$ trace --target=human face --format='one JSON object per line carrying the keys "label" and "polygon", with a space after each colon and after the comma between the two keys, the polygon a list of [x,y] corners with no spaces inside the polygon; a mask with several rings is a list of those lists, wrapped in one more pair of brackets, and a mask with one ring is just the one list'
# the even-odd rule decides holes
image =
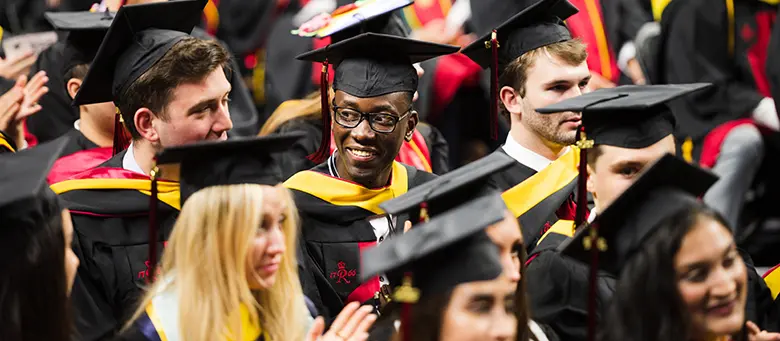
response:
{"label": "human face", "polygon": [[355,110],[366,113],[386,113],[400,118],[406,113],[406,117],[399,120],[394,130],[389,133],[378,133],[371,128],[368,121],[364,119],[356,128],[346,128],[333,121],[332,126],[332,131],[335,143],[338,150],[336,166],[340,176],[345,179],[369,188],[374,188],[386,186],[391,173],[393,161],[396,157],[406,137],[410,138],[418,121],[417,111],[405,112],[411,107],[410,97],[408,93],[400,92],[369,98],[361,98],[350,95],[342,91],[335,91],[335,101],[336,106]]}
{"label": "human face", "polygon": [[503,273],[511,282],[516,283],[521,279],[520,268],[520,260],[519,253],[523,245],[523,239],[519,224],[516,218],[507,210],[502,221],[488,227],[486,231],[491,240],[499,247],[499,254],[504,271]]}
{"label": "human face", "polygon": [[745,322],[746,286],[746,268],[744,262],[738,254],[733,237],[727,228],[718,222],[708,217],[701,217],[683,239],[680,248],[674,259],[678,289],[691,317],[695,339],[701,340],[735,334],[741,330]]}
{"label": "human face", "polygon": [[515,295],[515,284],[502,276],[494,280],[473,282],[460,284],[453,290],[450,300],[444,312],[440,340],[455,341],[511,340],[515,337],[517,326],[517,320],[514,313]]}
{"label": "human face", "polygon": [[279,188],[268,186],[263,186],[263,218],[262,225],[258,228],[250,246],[247,263],[247,278],[250,289],[255,290],[268,289],[274,285],[282,260],[283,255],[286,250],[285,243],[285,236],[282,229],[286,218],[287,205]]}
{"label": "human face", "polygon": [[228,110],[229,95],[231,87],[222,68],[219,67],[200,81],[192,83],[182,83],[173,90],[172,99],[166,107],[167,120],[157,117],[152,120],[152,125],[156,131],[159,138],[160,147],[164,148],[192,143],[205,140],[227,140],[227,131],[233,127]]}
{"label": "human face", "polygon": [[64,249],[65,255],[65,268],[67,284],[67,293],[70,294],[80,262],[78,258],[72,250],[73,236],[73,227],[70,212],[66,209],[61,212],[62,218],[62,222],[65,247]]}
{"label": "human face", "polygon": [[603,211],[633,183],[644,169],[668,153],[675,154],[675,144],[673,136],[669,135],[649,147],[638,149],[633,149],[604,145],[597,146],[601,152],[593,165],[588,165],[587,190],[593,194],[595,206],[599,211]]}
{"label": "human face", "polygon": [[580,113],[568,112],[549,114],[539,114],[536,109],[548,106],[569,98],[578,96],[582,94],[591,77],[586,62],[576,65],[571,65],[558,57],[547,53],[537,53],[533,64],[527,71],[525,90],[525,95],[522,99],[522,110],[519,114],[521,124],[537,136],[546,144],[556,146],[566,146],[574,143],[576,132],[581,122],[581,117]]}

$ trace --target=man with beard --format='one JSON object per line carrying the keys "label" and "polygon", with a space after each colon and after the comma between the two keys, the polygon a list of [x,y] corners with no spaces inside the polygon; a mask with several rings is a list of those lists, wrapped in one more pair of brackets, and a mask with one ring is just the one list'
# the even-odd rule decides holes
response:
{"label": "man with beard", "polygon": [[[507,206],[520,221],[526,246],[530,251],[544,232],[560,220],[569,221],[574,220],[575,204],[574,191],[577,181],[577,149],[569,146],[574,143],[580,121],[579,114],[569,112],[550,115],[538,114],[535,109],[580,95],[591,78],[586,61],[587,53],[585,45],[573,38],[563,21],[578,11],[567,0],[543,0],[523,10],[498,27],[493,37],[489,33],[462,51],[483,67],[492,67],[499,84],[494,84],[505,114],[511,123],[511,128],[505,144],[495,152],[508,154],[518,162],[514,166],[493,176],[492,183],[502,190]],[[490,49],[484,47],[495,42],[497,58],[492,58]],[[491,65],[491,60],[497,60],[497,65]]]}
{"label": "man with beard", "polygon": [[[79,335],[85,340],[105,339],[116,332],[133,311],[142,288],[153,274],[149,270],[148,249],[150,220],[161,224],[158,241],[160,250],[172,227],[180,206],[178,182],[155,179],[169,174],[159,172],[155,164],[154,155],[165,148],[206,140],[224,140],[232,126],[227,107],[231,88],[225,74],[230,55],[216,41],[192,38],[188,33],[199,21],[205,0],[191,0],[122,7],[116,15],[74,101],[76,105],[113,101],[119,109],[125,124],[133,138],[130,147],[94,169],[90,169],[51,187],[73,208],[74,248],[81,261],[72,296],[77,314],[76,319]],[[150,196],[154,182],[158,190],[155,194],[162,203],[150,209]]]}
{"label": "man with beard", "polygon": [[[332,135],[337,149],[328,157],[329,143],[323,139],[318,156],[326,156],[325,162],[309,170],[296,173],[284,184],[293,191],[303,227],[300,239],[304,262],[301,277],[304,294],[312,300],[326,317],[334,318],[347,303],[355,301],[375,303],[381,287],[388,282],[382,277],[360,282],[361,250],[382,242],[408,219],[407,215],[391,216],[378,206],[383,202],[401,195],[411,188],[432,179],[434,175],[394,161],[404,140],[410,141],[419,117],[413,106],[413,96],[418,84],[418,76],[413,64],[438,56],[456,52],[458,47],[424,42],[378,32],[393,32],[397,21],[389,20],[389,13],[397,7],[391,5],[387,12],[371,17],[364,22],[336,31],[329,46],[303,54],[297,59],[332,64],[335,70],[332,102],[323,101],[323,137]],[[327,80],[320,85],[327,90]]]}

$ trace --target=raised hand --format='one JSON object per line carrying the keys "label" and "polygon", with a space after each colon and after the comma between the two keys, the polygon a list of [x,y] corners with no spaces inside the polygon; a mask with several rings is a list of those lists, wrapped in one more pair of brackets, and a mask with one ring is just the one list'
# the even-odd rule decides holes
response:
{"label": "raised hand", "polygon": [[363,341],[367,340],[369,336],[368,331],[376,320],[376,316],[370,312],[374,309],[369,306],[363,306],[362,308],[358,302],[353,302],[344,307],[344,308],[333,323],[330,329],[324,335],[324,320],[319,316],[315,321],[305,340],[308,341]]}
{"label": "raised hand", "polygon": [[766,331],[762,331],[756,324],[750,321],[747,321],[746,326],[748,330],[748,341],[763,341],[780,340],[780,333],[771,333]]}
{"label": "raised hand", "polygon": [[31,51],[24,54],[17,55],[10,58],[0,58],[0,77],[8,79],[15,79],[20,76],[28,73],[28,71],[37,59],[37,56]]}

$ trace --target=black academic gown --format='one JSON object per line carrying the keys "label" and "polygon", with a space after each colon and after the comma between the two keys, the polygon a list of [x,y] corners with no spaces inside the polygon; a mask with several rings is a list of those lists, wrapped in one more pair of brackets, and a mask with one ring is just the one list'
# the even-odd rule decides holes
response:
{"label": "black academic gown", "polygon": [[[776,108],[780,108],[780,63],[776,62],[780,59],[780,25],[775,25],[773,29],[767,54],[767,60],[765,66],[768,79],[773,98],[775,102]],[[778,11],[780,14],[780,7]]]}
{"label": "black academic gown", "polygon": [[80,131],[75,129],[70,129],[72,130],[65,134],[71,138],[68,143],[60,154],[59,158],[66,156],[82,151],[101,147],[90,140]]}
{"label": "black academic gown", "polygon": [[[292,189],[301,220],[300,250],[303,256],[301,279],[304,295],[312,300],[320,313],[331,322],[348,301],[370,302],[377,288],[371,288],[370,283],[376,284],[376,279],[362,284],[360,278],[361,250],[377,245],[377,236],[367,219],[380,215],[381,210],[377,210],[377,204],[401,195],[410,189],[435,178],[436,176],[399,163],[395,163],[392,183],[383,194],[377,195],[378,190],[369,190],[356,184],[329,176],[327,162],[309,170],[297,174],[285,182],[285,186]],[[395,229],[402,229],[409,215],[401,215],[396,218]],[[348,192],[358,194],[361,198],[344,195],[333,198],[334,189],[338,187],[340,193]],[[398,171],[399,167],[406,171],[406,183],[401,182],[402,176]]]}
{"label": "black academic gown", "polygon": [[[277,129],[277,133],[287,134],[288,133],[301,132],[305,133],[304,137],[296,141],[288,150],[275,156],[282,170],[283,179],[286,179],[298,172],[312,168],[317,165],[306,157],[317,151],[321,142],[322,134],[322,121],[318,118],[316,119],[295,119],[284,123]],[[427,124],[418,124],[417,129],[422,135],[426,143],[429,150],[431,167],[434,174],[440,175],[445,173],[449,170],[448,159],[448,143],[437,129]]]}
{"label": "black academic gown", "polygon": [[[666,7],[661,22],[662,30],[660,50],[662,82],[671,84],[705,82],[715,84],[712,89],[694,94],[672,102],[671,107],[677,119],[678,141],[690,136],[696,145],[694,156],[698,157],[699,142],[715,127],[729,121],[748,117],[763,98],[770,97],[763,62],[775,15],[777,11],[776,7],[757,0],[734,0],[734,27],[728,25],[726,0],[688,0],[684,1],[673,1]],[[728,36],[731,29],[734,34],[734,52],[729,52]],[[762,84],[768,89],[761,89]]]}
{"label": "black academic gown", "polygon": [[73,124],[79,117],[79,108],[70,105],[72,100],[66,90],[66,80],[64,80],[64,67],[63,52],[65,44],[63,39],[45,50],[40,54],[36,63],[32,66],[30,74],[33,75],[39,71],[47,71],[49,92],[43,95],[39,101],[42,108],[41,111],[29,117],[26,122],[28,130],[37,138],[40,143],[55,139],[67,133],[73,128]]}
{"label": "black academic gown", "polygon": [[[568,236],[549,232],[529,256],[530,262],[527,266],[524,274],[532,319],[540,323],[548,325],[561,340],[583,341],[587,340],[588,306],[588,294],[590,271],[587,265],[561,255],[556,249]],[[597,303],[597,316],[601,316],[607,303],[614,293],[616,280],[613,276],[600,272],[597,281],[598,294]]]}
{"label": "black academic gown", "polygon": [[[80,340],[102,340],[112,336],[120,329],[136,308],[137,301],[143,293],[142,289],[147,283],[148,271],[149,209],[150,197],[135,189],[106,190],[102,189],[87,189],[89,185],[80,185],[81,189],[72,190],[59,194],[71,211],[74,226],[73,249],[81,261],[71,295],[75,313],[75,324]],[[178,210],[160,201],[157,220],[160,224],[158,249],[162,253],[163,241],[167,239],[173,226]],[[122,168],[122,159],[126,152],[122,152],[97,168]],[[67,186],[67,180],[57,186]]]}
{"label": "black academic gown", "polygon": [[[555,224],[558,220],[556,212],[567,199],[576,192],[577,177],[557,191],[547,193],[543,199],[541,197],[533,200],[541,200],[530,209],[518,217],[521,226],[526,247],[529,254],[534,248],[546,230]],[[537,174],[535,170],[519,162],[515,162],[510,168],[490,176],[489,183],[494,186],[505,192],[511,189]],[[503,148],[499,148],[493,153],[501,153],[506,154]],[[507,202],[508,206],[512,205],[512,202]]]}

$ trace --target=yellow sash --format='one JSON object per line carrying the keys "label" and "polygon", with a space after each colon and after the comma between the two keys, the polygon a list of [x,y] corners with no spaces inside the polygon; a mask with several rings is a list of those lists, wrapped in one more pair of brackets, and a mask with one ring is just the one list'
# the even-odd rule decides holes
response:
{"label": "yellow sash", "polygon": [[763,278],[767,286],[770,290],[772,294],[773,299],[776,299],[780,293],[780,264],[771,269]]}
{"label": "yellow sash", "polygon": [[551,233],[561,234],[571,238],[574,234],[575,230],[574,221],[568,220],[559,220],[547,231],[546,231],[537,243],[539,246],[543,240]]}
{"label": "yellow sash", "polygon": [[[50,185],[51,189],[58,195],[75,190],[101,189],[106,190],[116,189],[137,190],[146,195],[151,195],[151,180],[143,179],[121,179],[100,178],[96,179],[81,179],[67,180]],[[178,182],[158,180],[157,186],[158,188],[158,200],[159,200],[180,211],[180,190]]]}
{"label": "yellow sash", "polygon": [[569,151],[541,171],[535,174],[524,181],[503,193],[502,197],[509,210],[513,213],[515,217],[519,217],[551,195],[562,189],[578,176],[579,149],[575,147],[571,147]]}
{"label": "yellow sash", "polygon": [[390,186],[378,189],[369,189],[359,185],[314,171],[306,171],[298,172],[284,183],[285,187],[307,193],[337,206],[357,206],[377,214],[384,214],[383,210],[378,206],[382,203],[408,192],[408,175],[405,167],[397,162],[393,162]]}
{"label": "yellow sash", "polygon": [[4,135],[0,133],[0,147],[6,148],[12,152],[15,152],[15,150],[7,140],[5,136]]}

